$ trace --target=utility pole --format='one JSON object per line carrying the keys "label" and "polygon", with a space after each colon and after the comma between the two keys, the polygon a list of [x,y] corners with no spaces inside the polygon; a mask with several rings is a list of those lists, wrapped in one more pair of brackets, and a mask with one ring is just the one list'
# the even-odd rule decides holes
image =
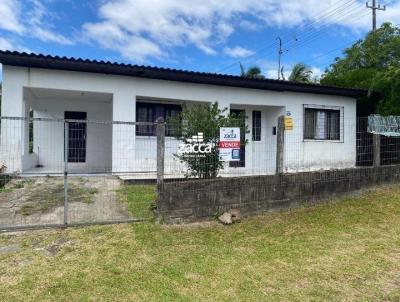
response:
{"label": "utility pole", "polygon": [[278,59],[278,80],[282,79],[281,78],[281,57],[285,50],[282,49],[282,39],[279,37],[278,37],[275,39],[279,41]]}
{"label": "utility pole", "polygon": [[[378,134],[373,134],[373,166],[377,167],[381,165],[381,136]],[[376,0],[372,0],[372,5],[369,5],[369,2],[366,2],[366,7],[372,10],[372,30],[375,31],[377,26],[376,13],[377,10],[385,11],[387,6],[383,5],[383,8],[379,3],[377,7],[376,4]]]}
{"label": "utility pole", "polygon": [[376,4],[376,0],[372,0],[372,5],[369,5],[369,2],[366,2],[366,7],[372,10],[372,30],[375,31],[376,29],[376,11],[378,10],[385,11],[387,6],[383,5],[383,8],[379,3],[377,7]]}

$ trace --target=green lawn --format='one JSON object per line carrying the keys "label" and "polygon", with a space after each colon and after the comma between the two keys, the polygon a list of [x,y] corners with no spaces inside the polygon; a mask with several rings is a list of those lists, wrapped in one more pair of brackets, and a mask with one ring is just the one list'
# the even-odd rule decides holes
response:
{"label": "green lawn", "polygon": [[[222,226],[215,222],[184,226],[159,226],[150,222],[133,224],[73,228],[62,231],[53,230],[29,232],[10,235],[0,235],[0,301],[400,301],[400,186],[389,186],[373,190],[358,196],[341,200],[333,203],[281,213],[273,213],[245,220],[232,226]],[[18,250],[5,254],[4,245]]]}
{"label": "green lawn", "polygon": [[128,206],[128,209],[132,215],[136,218],[146,219],[150,219],[154,217],[151,207],[153,206],[156,199],[156,185],[133,185],[125,184],[120,187],[117,191],[118,197],[121,202],[126,202]]}

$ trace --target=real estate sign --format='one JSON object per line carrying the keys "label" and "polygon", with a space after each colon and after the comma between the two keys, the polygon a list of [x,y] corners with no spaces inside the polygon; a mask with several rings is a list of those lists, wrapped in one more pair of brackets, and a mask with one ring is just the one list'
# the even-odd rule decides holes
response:
{"label": "real estate sign", "polygon": [[240,161],[240,128],[222,127],[220,130],[219,153],[219,157],[220,161]]}

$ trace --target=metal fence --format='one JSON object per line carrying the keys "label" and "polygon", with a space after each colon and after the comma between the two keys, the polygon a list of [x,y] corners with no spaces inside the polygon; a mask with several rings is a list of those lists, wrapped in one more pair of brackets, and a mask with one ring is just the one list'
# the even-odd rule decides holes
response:
{"label": "metal fence", "polygon": [[[254,212],[266,205],[265,198],[276,198],[275,205],[287,203],[290,194],[299,199],[303,198],[310,199],[314,195],[334,196],[336,186],[339,192],[346,192],[345,188],[361,186],[363,176],[371,178],[370,173],[376,173],[377,184],[379,179],[397,179],[397,169],[382,169],[366,170],[365,167],[392,165],[400,165],[400,138],[373,135],[367,131],[368,118],[348,119],[343,116],[326,116],[315,114],[301,119],[294,119],[283,116],[267,121],[254,120],[254,116],[245,117],[244,125],[236,122],[231,126],[240,128],[241,133],[239,159],[235,161],[221,162],[218,156],[218,148],[212,149],[212,154],[203,154],[196,152],[180,155],[181,165],[175,177],[166,173],[160,173],[169,178],[163,180],[160,190],[164,190],[163,207],[160,212],[161,218],[173,221],[175,216],[177,221],[212,215],[229,206],[240,208],[251,201]],[[201,127],[201,142],[218,146],[219,134],[218,128],[211,131],[204,127]],[[176,141],[174,137],[165,137],[165,157],[176,153],[177,147],[171,144]],[[182,135],[187,139],[183,142],[192,145],[196,142],[197,131],[191,130],[193,132]],[[169,170],[170,162],[165,160],[165,169]],[[301,187],[308,193],[303,196]],[[283,177],[267,177],[270,175],[278,175]],[[288,196],[279,193],[285,191]],[[163,214],[172,216],[165,218]],[[189,140],[192,135],[195,140]]]}
{"label": "metal fence", "polygon": [[142,123],[99,121],[82,119],[24,118],[10,117],[2,117],[0,127],[0,229],[34,228],[38,227],[139,221],[153,218],[151,210],[156,197],[155,184],[146,180],[155,180],[157,160],[155,139],[143,139],[149,129],[157,128],[154,123]]}
{"label": "metal fence", "polygon": [[[280,117],[269,121],[246,117],[242,123],[238,119],[228,126],[240,129],[240,143],[239,158],[234,161],[220,162],[218,145],[220,137],[219,128],[211,129],[201,126],[198,131],[191,128],[189,132],[184,134],[184,139],[177,140],[175,136],[165,136],[165,158],[164,162],[165,170],[163,174],[165,178],[175,181],[185,180],[192,178],[232,177],[262,175],[270,175],[280,173],[290,173],[353,168],[361,166],[371,166],[400,164],[400,138],[373,135],[367,132],[368,118],[347,119],[342,116],[320,119],[314,116],[297,119],[289,119],[289,123],[285,116]],[[201,143],[214,145],[211,154],[206,154],[199,152],[189,152],[180,155],[177,151],[181,145],[192,145],[198,143],[196,139],[199,134],[201,135]],[[183,130],[177,129],[171,132],[178,132]]]}
{"label": "metal fence", "polygon": [[211,125],[191,125],[189,130],[183,126],[174,126],[161,120],[154,123],[103,121],[93,121],[78,115],[65,115],[66,119],[2,117],[0,127],[0,229],[8,229],[50,226],[61,226],[82,224],[139,221],[153,218],[152,209],[156,200],[157,190],[162,190],[164,182],[185,182],[194,179],[212,179],[216,177],[240,177],[354,168],[361,166],[400,164],[400,139],[374,136],[367,132],[367,119],[350,120],[340,116],[320,115],[311,111],[302,119],[286,119],[282,117],[266,120],[257,115],[233,119],[225,126],[240,129],[239,143],[234,161],[220,161],[220,129]]}

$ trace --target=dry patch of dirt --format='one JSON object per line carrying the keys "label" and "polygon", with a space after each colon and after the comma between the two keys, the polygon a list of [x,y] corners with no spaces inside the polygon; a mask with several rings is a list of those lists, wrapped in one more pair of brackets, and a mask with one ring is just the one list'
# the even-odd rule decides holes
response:
{"label": "dry patch of dirt", "polygon": [[[57,224],[63,224],[65,195],[64,188],[64,181],[63,177],[31,177],[27,178],[14,178],[1,189],[0,194],[0,226],[15,226]],[[120,181],[112,176],[92,177],[69,177],[68,182],[68,215],[70,223],[86,223],[107,221],[117,219],[128,219],[130,215],[127,210],[125,205],[119,201],[116,192],[120,186]]]}

